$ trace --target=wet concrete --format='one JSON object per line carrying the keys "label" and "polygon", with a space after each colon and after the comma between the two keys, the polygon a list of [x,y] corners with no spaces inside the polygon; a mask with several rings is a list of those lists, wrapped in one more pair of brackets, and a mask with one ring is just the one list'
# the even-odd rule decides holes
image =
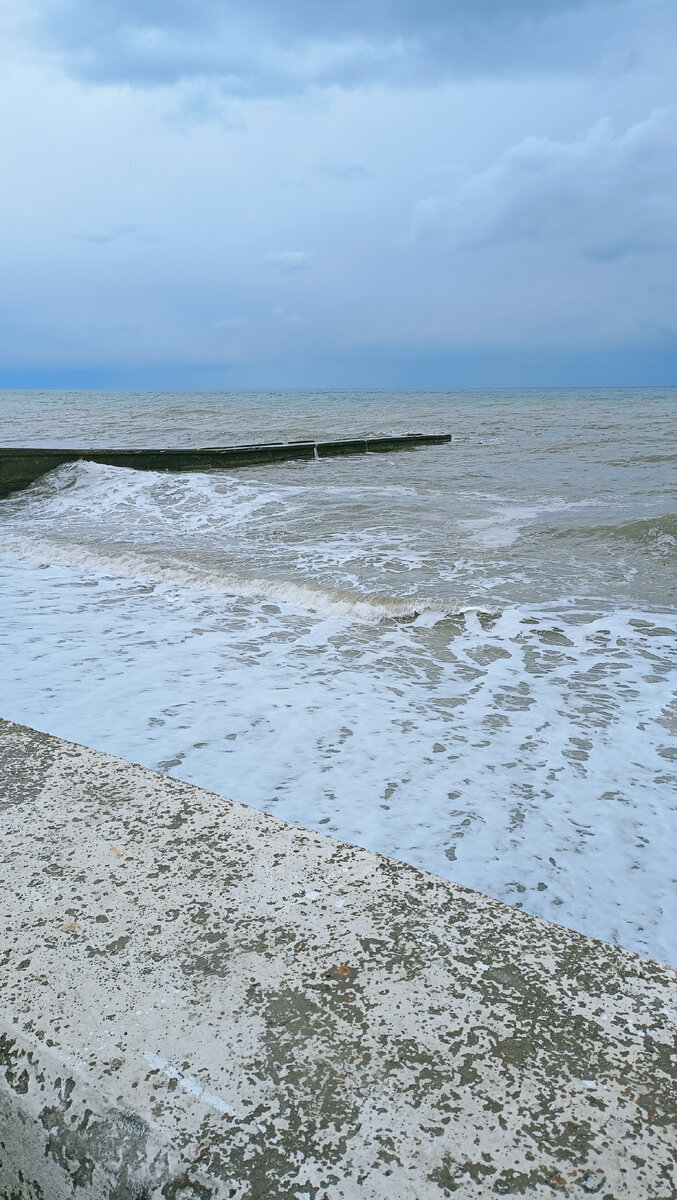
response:
{"label": "wet concrete", "polygon": [[220,447],[169,449],[137,449],[0,447],[0,497],[24,488],[44,474],[67,462],[86,461],[141,470],[164,471],[202,471],[301,459],[405,450],[451,442],[451,434],[408,434],[398,436],[329,441],[263,444]]}
{"label": "wet concrete", "polygon": [[3,834],[2,929],[0,947],[0,1194],[4,1200],[223,1200],[400,1200],[508,1196],[664,1200],[675,1197],[675,971],[525,915],[495,901],[391,860],[300,829],[168,777],[7,722],[0,722],[0,806]]}

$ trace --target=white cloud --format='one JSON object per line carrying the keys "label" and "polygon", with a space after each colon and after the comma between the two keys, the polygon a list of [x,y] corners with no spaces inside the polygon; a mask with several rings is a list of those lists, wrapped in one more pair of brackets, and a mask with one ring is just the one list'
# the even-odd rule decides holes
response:
{"label": "white cloud", "polygon": [[495,245],[519,242],[566,242],[588,258],[603,260],[677,247],[677,107],[669,107],[653,112],[650,117],[617,134],[608,120],[600,120],[581,137],[568,143],[543,137],[527,137],[501,154],[487,170],[458,176],[447,194],[418,202],[414,216],[414,234],[439,239],[451,250],[478,250]]}
{"label": "white cloud", "polygon": [[345,164],[326,164],[317,168],[317,173],[336,181],[349,183],[366,181],[371,178],[372,174],[366,167],[359,163],[347,163]]}
{"label": "white cloud", "polygon": [[229,333],[241,331],[245,323],[241,317],[230,317],[216,320],[213,324],[213,329],[222,332]]}
{"label": "white cloud", "polygon": [[272,315],[275,320],[285,326],[291,329],[296,329],[307,328],[310,324],[307,318],[297,313],[291,312],[279,306],[275,306],[272,311]]}
{"label": "white cloud", "polygon": [[286,272],[292,272],[307,269],[310,265],[315,256],[313,252],[297,250],[284,250],[282,251],[271,251],[266,254],[263,261],[268,264],[273,265]]}

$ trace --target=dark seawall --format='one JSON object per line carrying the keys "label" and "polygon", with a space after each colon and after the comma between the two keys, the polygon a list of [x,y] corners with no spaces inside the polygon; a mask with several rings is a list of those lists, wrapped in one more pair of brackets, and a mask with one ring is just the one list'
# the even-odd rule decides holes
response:
{"label": "dark seawall", "polygon": [[308,459],[409,449],[451,442],[451,434],[408,434],[398,436],[326,441],[243,445],[239,446],[173,449],[126,449],[14,447],[0,447],[0,497],[28,486],[42,475],[68,462],[85,461],[140,470],[177,472],[210,470],[299,459]]}

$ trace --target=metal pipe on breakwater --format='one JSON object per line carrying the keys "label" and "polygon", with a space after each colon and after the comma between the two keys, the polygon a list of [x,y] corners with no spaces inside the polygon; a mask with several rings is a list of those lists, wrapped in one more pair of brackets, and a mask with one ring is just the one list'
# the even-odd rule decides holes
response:
{"label": "metal pipe on breakwater", "polygon": [[451,441],[451,434],[406,434],[406,435],[334,440],[174,449],[150,448],[143,449],[55,448],[31,447],[0,447],[0,497],[24,488],[46,473],[65,463],[83,461],[142,470],[175,472],[211,470],[299,459],[308,459],[377,452],[385,452],[447,443]]}

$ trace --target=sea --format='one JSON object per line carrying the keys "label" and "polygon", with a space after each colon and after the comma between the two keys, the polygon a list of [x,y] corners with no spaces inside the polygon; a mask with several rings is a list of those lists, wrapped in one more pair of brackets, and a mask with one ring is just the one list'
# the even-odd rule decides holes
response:
{"label": "sea", "polygon": [[0,716],[145,764],[297,824],[380,852],[488,894],[527,912],[658,959],[677,964],[677,612],[677,389],[549,390],[524,391],[8,392],[0,394],[0,445],[99,446],[191,446],[449,431],[450,444],[397,452],[179,474],[143,472],[82,462],[65,465],[0,503]]}

